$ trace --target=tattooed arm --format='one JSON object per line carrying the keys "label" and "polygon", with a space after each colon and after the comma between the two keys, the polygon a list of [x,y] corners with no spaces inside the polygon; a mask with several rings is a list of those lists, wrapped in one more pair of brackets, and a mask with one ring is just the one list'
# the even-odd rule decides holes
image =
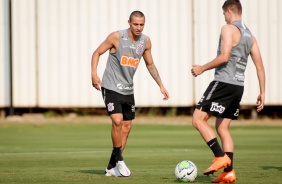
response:
{"label": "tattooed arm", "polygon": [[162,81],[161,80],[160,76],[156,67],[153,61],[152,55],[151,52],[151,42],[149,37],[147,37],[146,46],[145,51],[143,55],[144,61],[145,59],[146,66],[149,72],[153,78],[160,87],[161,92],[164,96],[164,98],[162,99],[167,100],[169,98],[169,94],[163,85]]}

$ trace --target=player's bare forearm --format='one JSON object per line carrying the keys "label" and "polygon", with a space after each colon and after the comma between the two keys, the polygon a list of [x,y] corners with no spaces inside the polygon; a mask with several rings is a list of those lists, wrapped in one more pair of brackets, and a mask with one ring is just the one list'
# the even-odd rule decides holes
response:
{"label": "player's bare forearm", "polygon": [[100,79],[97,74],[97,67],[99,59],[99,54],[98,54],[95,52],[94,52],[92,57],[91,64],[91,74],[92,82],[92,86],[98,90],[102,89],[101,88],[101,83]]}
{"label": "player's bare forearm", "polygon": [[153,63],[152,65],[148,65],[147,68],[149,72],[153,78],[160,87],[162,86],[162,82],[157,69],[155,65]]}

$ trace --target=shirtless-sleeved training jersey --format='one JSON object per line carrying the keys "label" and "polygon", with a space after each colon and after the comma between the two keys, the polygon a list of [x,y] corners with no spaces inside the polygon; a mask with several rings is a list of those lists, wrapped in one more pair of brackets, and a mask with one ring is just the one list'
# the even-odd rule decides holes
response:
{"label": "shirtless-sleeved training jersey", "polygon": [[110,53],[107,62],[105,71],[102,80],[102,86],[107,89],[112,90],[118,93],[125,95],[129,95],[134,93],[134,89],[133,78],[134,75],[145,50],[146,39],[146,35],[142,34],[139,37],[137,41],[133,42],[129,37],[128,33],[128,29],[120,30],[119,33],[120,34],[119,43],[118,47],[115,53]]}
{"label": "shirtless-sleeved training jersey", "polygon": [[[218,81],[231,84],[242,86],[244,86],[245,75],[244,75],[247,64],[248,56],[249,56],[252,45],[252,34],[242,21],[236,21],[231,23],[236,26],[240,31],[241,33],[241,37],[240,41],[237,46],[232,47],[232,48],[228,62],[220,66],[215,69],[215,77],[214,81]],[[219,40],[218,52],[218,56],[220,54],[221,42],[221,37]]]}

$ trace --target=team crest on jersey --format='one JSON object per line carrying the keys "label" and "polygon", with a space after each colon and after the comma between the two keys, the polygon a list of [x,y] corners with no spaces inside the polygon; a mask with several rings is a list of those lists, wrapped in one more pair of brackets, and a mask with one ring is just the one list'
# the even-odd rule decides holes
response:
{"label": "team crest on jersey", "polygon": [[141,55],[142,54],[144,49],[144,45],[140,44],[138,44],[136,50],[136,54]]}
{"label": "team crest on jersey", "polygon": [[110,112],[114,110],[114,103],[108,103],[107,105],[109,113]]}

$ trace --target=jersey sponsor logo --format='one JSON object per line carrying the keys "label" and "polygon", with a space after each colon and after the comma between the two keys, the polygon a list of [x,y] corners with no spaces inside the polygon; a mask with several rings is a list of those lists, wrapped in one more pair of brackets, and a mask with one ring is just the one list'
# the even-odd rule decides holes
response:
{"label": "jersey sponsor logo", "polygon": [[113,111],[114,109],[114,103],[108,103],[107,106],[109,112]]}
{"label": "jersey sponsor logo", "polygon": [[120,83],[118,85],[117,83],[117,88],[121,90],[126,90],[130,91],[133,90],[134,87],[132,86],[126,86]]}
{"label": "jersey sponsor logo", "polygon": [[142,54],[144,50],[144,45],[140,44],[137,45],[136,54],[141,55],[142,55]]}
{"label": "jersey sponsor logo", "polygon": [[120,60],[121,65],[126,66],[135,67],[136,68],[137,67],[139,63],[139,59],[137,58],[135,59],[131,57],[123,56],[122,55],[121,62]]}
{"label": "jersey sponsor logo", "polygon": [[212,104],[210,110],[211,111],[215,111],[220,113],[221,114],[225,111],[225,107],[224,106],[217,104],[219,103],[212,102]]}

